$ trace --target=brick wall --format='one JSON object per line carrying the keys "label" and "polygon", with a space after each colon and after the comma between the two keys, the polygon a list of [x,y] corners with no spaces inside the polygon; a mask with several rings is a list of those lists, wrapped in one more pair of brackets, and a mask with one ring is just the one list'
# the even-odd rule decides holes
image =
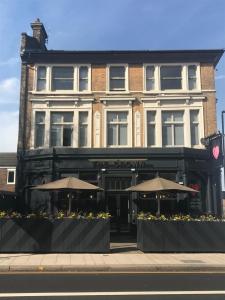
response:
{"label": "brick wall", "polygon": [[132,91],[142,91],[143,89],[143,66],[141,65],[129,65],[129,89]]}
{"label": "brick wall", "polygon": [[[206,97],[203,104],[204,114],[204,120],[205,136],[215,133],[217,129],[216,118],[216,102],[215,91],[214,68],[211,64],[201,64],[200,68],[201,80],[202,95]],[[92,145],[95,145],[95,121],[94,116],[97,110],[100,114],[100,128],[101,132],[100,137],[100,147],[103,147],[103,139],[104,125],[103,104],[99,100],[100,97],[109,95],[106,91],[106,84],[107,78],[106,65],[101,64],[99,65],[92,65],[91,76],[92,94],[87,96],[95,98],[95,102],[93,103],[92,122]],[[129,93],[123,95],[139,98],[143,96],[143,76],[144,74],[142,65],[132,64],[129,67]],[[26,147],[30,148],[31,132],[32,110],[32,105],[30,101],[27,101],[26,116]],[[133,120],[135,112],[139,111],[141,115],[141,146],[144,146],[144,131],[143,104],[138,101],[134,101],[132,105],[133,115]],[[28,70],[29,78],[28,83],[29,91],[33,91],[34,69],[34,65],[29,65]],[[29,93],[29,97],[33,97],[33,95]],[[135,125],[133,121],[133,132]],[[133,136],[133,146],[134,144],[134,134]],[[116,96],[120,96],[119,92]],[[175,94],[179,96],[179,93]],[[183,96],[182,92],[180,96]],[[198,92],[197,96],[199,96]]]}
{"label": "brick wall", "polygon": [[15,184],[7,184],[7,168],[0,168],[0,190],[3,190],[13,192],[15,191]]}
{"label": "brick wall", "polygon": [[93,65],[92,68],[92,73],[91,77],[92,83],[92,90],[95,91],[104,91],[106,88],[106,66],[102,65]]}
{"label": "brick wall", "polygon": [[205,136],[211,135],[217,131],[216,106],[216,101],[215,82],[215,78],[214,80],[215,73],[214,68],[212,65],[208,64],[202,64],[200,69],[201,77],[201,87],[203,91],[203,95],[207,98],[206,99],[203,104],[204,114],[204,118]]}

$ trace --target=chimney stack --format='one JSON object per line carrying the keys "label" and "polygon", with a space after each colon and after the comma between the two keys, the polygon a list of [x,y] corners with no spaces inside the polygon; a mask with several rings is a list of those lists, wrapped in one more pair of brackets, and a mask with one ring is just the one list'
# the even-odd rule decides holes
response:
{"label": "chimney stack", "polygon": [[31,27],[33,31],[33,36],[37,41],[39,44],[41,49],[45,49],[46,51],[46,47],[45,45],[47,41],[48,37],[48,36],[44,27],[43,23],[41,23],[39,18],[37,18],[32,24],[31,22]]}

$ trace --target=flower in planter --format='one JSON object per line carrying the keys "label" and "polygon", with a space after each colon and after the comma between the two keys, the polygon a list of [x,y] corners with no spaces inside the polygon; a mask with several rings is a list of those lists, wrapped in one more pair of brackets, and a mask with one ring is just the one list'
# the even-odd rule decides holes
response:
{"label": "flower in planter", "polygon": [[196,217],[189,215],[183,215],[179,214],[167,216],[164,215],[156,216],[149,213],[140,212],[138,215],[138,219],[140,220],[157,221],[183,221],[188,222],[192,221],[199,222],[208,222],[212,221],[217,222],[225,222],[225,219],[223,218],[219,218],[215,216],[211,215],[201,215],[197,217]]}
{"label": "flower in planter", "polygon": [[98,218],[96,219],[108,219],[112,216],[107,212],[99,212],[96,217]]}
{"label": "flower in planter", "polygon": [[63,211],[59,211],[55,217],[57,219],[61,219],[65,217],[66,216],[64,212]]}
{"label": "flower in planter", "polygon": [[94,218],[94,213],[92,212],[90,212],[84,215],[85,219],[90,220],[94,219],[95,217]]}
{"label": "flower in planter", "polygon": [[22,218],[23,217],[21,213],[15,212],[11,212],[10,217],[11,218]]}
{"label": "flower in planter", "polygon": [[7,218],[8,216],[8,214],[4,211],[0,211],[0,218]]}
{"label": "flower in planter", "polygon": [[73,219],[81,219],[82,217],[82,213],[80,212],[72,212],[66,217]]}

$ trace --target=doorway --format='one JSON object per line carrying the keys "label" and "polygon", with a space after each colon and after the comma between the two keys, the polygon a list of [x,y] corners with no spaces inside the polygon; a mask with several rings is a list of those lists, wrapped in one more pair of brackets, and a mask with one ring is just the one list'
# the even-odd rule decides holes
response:
{"label": "doorway", "polygon": [[111,232],[129,232],[130,230],[130,216],[129,193],[127,192],[108,192],[107,194],[107,198],[108,210],[111,216],[111,224],[110,228]]}

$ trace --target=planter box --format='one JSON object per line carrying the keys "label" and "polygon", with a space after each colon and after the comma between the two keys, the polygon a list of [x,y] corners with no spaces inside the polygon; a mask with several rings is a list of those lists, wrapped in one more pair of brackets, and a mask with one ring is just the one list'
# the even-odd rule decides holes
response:
{"label": "planter box", "polygon": [[110,234],[109,225],[109,220],[86,220],[60,219],[56,220],[42,219],[0,219],[0,252],[3,253],[23,252],[36,253],[78,253],[83,252],[102,253],[109,252],[110,247],[109,238]]}
{"label": "planter box", "polygon": [[137,248],[144,252],[225,252],[225,222],[216,222],[211,221],[203,222],[193,221],[189,222],[181,221],[156,221],[138,220],[137,225]]}

